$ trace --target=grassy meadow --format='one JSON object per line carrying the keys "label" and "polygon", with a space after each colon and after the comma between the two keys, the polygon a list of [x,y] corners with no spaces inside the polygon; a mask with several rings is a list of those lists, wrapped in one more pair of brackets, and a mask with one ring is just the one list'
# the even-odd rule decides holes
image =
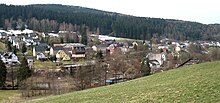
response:
{"label": "grassy meadow", "polygon": [[212,62],[183,67],[178,69],[163,72],[159,73],[149,76],[137,79],[122,83],[90,89],[65,94],[61,95],[44,97],[43,98],[35,99],[28,101],[24,102],[31,103],[88,103],[136,103],[159,102],[199,102],[197,103],[206,102],[211,103],[216,102],[220,102],[220,62],[217,62]]}
{"label": "grassy meadow", "polygon": [[0,90],[0,103],[1,103],[5,102],[10,101],[14,98],[19,97],[20,94],[18,90]]}

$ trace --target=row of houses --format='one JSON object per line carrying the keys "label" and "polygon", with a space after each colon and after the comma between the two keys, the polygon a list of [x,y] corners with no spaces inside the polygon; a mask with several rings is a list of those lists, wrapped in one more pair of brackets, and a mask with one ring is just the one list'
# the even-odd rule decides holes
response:
{"label": "row of houses", "polygon": [[[149,52],[146,58],[148,58],[151,69],[153,69],[153,71],[156,71],[165,66],[169,66],[171,62],[169,59],[172,59],[180,57],[180,54],[183,52],[189,52],[189,46],[192,45],[199,45],[203,48],[212,47],[220,47],[220,43],[216,41],[217,42],[211,41],[193,41],[195,42],[189,41],[181,41],[173,40],[165,38],[166,39],[159,40],[161,41],[157,44],[156,45],[155,43],[153,51],[152,49],[151,50],[150,54]],[[194,58],[189,58],[189,61],[185,61],[184,64],[185,65],[189,65],[193,64],[198,63],[198,60]],[[177,67],[183,64],[174,63],[175,65],[173,66]],[[208,53],[207,49],[203,49],[205,50],[200,52],[207,53]],[[153,48],[152,44],[151,46],[150,48],[152,48]]]}
{"label": "row of houses", "polygon": [[[24,43],[26,46],[30,46],[33,45],[34,46],[40,44],[40,41],[38,39],[34,39],[37,38],[37,34],[33,34],[35,33],[26,35],[18,36],[8,36],[7,40],[8,38],[8,42],[9,40],[11,42],[13,46],[14,46],[18,49],[22,49],[21,48]],[[32,35],[32,37],[27,36],[29,35]]]}
{"label": "row of houses", "polygon": [[21,48],[24,43],[26,46],[37,45],[40,43],[38,39],[39,38],[37,33],[33,32],[33,30],[26,29],[22,31],[20,30],[10,30],[6,31],[4,30],[0,30],[0,39],[4,39],[10,41],[12,45],[13,47],[14,45],[17,49],[21,49]]}
{"label": "row of houses", "polygon": [[3,33],[3,32],[7,34],[7,35],[11,35],[18,36],[22,34],[29,34],[34,33],[34,31],[29,29],[25,29],[23,30],[6,30],[8,31],[4,30],[0,30],[1,33]]}
{"label": "row of houses", "polygon": [[39,60],[47,59],[49,55],[50,56],[56,56],[57,59],[67,61],[73,59],[85,58],[85,52],[86,52],[85,48],[86,46],[80,43],[69,43],[59,44],[55,44],[51,47],[49,46],[45,43],[43,43],[39,44],[40,45],[34,47],[33,50],[33,56],[34,56]]}

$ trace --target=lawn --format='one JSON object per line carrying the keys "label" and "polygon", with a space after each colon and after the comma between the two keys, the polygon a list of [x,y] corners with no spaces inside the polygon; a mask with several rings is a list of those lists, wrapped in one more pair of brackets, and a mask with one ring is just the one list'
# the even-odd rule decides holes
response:
{"label": "lawn", "polygon": [[0,90],[0,103],[5,102],[14,98],[14,97],[19,96],[19,91],[15,90]]}
{"label": "lawn", "polygon": [[7,50],[4,43],[0,41],[0,51],[2,52],[6,52]]}
{"label": "lawn", "polygon": [[49,69],[56,68],[56,64],[48,60],[49,61],[42,61],[36,60],[34,63],[34,68],[39,69]]}
{"label": "lawn", "polygon": [[[39,69],[49,69],[56,68],[60,68],[60,66],[56,66],[57,63],[55,63],[49,60],[47,61],[42,61],[36,60],[34,63],[34,68]],[[58,63],[65,64],[81,64],[85,62],[83,61],[61,61]]]}
{"label": "lawn", "polygon": [[172,70],[159,73],[149,76],[133,80],[126,82],[108,86],[101,87],[80,91],[70,93],[61,95],[53,96],[46,97],[32,100],[26,102],[29,103],[75,103],[123,103],[121,102],[128,103],[133,103],[164,102],[170,103],[175,102],[179,102],[183,103],[190,102],[198,102],[196,103],[206,102],[211,103],[216,102],[220,102],[220,62],[211,62],[209,63],[204,63]]}

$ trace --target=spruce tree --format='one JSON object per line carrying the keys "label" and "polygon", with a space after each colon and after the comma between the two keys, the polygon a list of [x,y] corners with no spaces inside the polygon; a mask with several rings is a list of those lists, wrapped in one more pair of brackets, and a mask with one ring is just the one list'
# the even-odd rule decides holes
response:
{"label": "spruce tree", "polygon": [[0,87],[4,87],[6,79],[7,70],[5,65],[3,61],[0,59]]}
{"label": "spruce tree", "polygon": [[60,43],[64,43],[64,38],[62,36],[60,39]]}
{"label": "spruce tree", "polygon": [[81,32],[82,32],[81,41],[82,44],[87,45],[87,39],[86,28],[87,27],[83,26]]}
{"label": "spruce tree", "polygon": [[101,50],[99,50],[96,55],[96,58],[99,59],[103,59],[103,54]]}
{"label": "spruce tree", "polygon": [[27,52],[27,48],[25,44],[25,43],[22,44],[22,48],[21,52],[23,53]]}
{"label": "spruce tree", "polygon": [[20,82],[30,77],[31,75],[31,70],[28,65],[27,59],[24,57],[21,62],[20,69],[19,67],[18,74],[18,81]]}
{"label": "spruce tree", "polygon": [[13,51],[12,51],[16,56],[17,54],[17,49],[14,45],[13,47]]}
{"label": "spruce tree", "polygon": [[12,47],[10,41],[7,40],[6,43],[6,47],[8,52],[11,52],[12,51]]}

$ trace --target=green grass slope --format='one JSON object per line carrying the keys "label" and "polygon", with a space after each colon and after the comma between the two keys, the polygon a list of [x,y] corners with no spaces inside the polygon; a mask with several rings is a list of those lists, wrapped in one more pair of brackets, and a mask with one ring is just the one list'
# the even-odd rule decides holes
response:
{"label": "green grass slope", "polygon": [[220,62],[213,62],[209,63],[206,63],[185,67],[160,73],[145,77],[130,81],[118,84],[107,86],[75,92],[56,96],[51,96],[43,98],[32,100],[26,102],[35,103],[78,103],[82,102],[89,103],[131,103],[136,103],[159,102],[199,102],[197,103],[206,102],[212,103],[215,102],[220,102]]}
{"label": "green grass slope", "polygon": [[15,96],[19,96],[19,91],[15,90],[0,90],[0,103],[5,102],[11,99],[17,97]]}
{"label": "green grass slope", "polygon": [[7,50],[4,43],[0,41],[0,52],[4,52],[7,51]]}

